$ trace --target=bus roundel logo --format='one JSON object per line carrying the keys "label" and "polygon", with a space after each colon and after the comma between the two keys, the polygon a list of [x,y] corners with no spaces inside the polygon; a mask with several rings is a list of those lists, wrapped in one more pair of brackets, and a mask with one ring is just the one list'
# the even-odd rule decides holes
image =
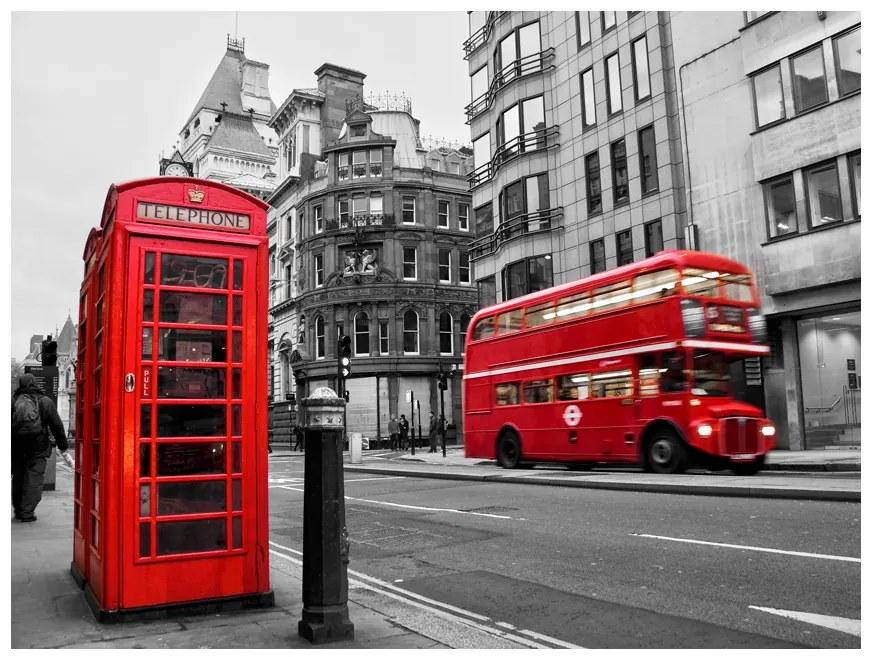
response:
{"label": "bus roundel logo", "polygon": [[563,418],[567,426],[573,427],[578,425],[582,417],[582,413],[578,407],[578,406],[572,404],[566,407],[563,413]]}

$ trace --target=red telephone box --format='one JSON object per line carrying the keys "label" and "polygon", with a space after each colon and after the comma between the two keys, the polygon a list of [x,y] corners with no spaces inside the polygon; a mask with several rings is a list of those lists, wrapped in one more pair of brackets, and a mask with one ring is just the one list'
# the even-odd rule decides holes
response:
{"label": "red telephone box", "polygon": [[174,611],[274,605],[269,579],[267,460],[267,203],[218,182],[188,178],[152,178],[110,187],[99,228],[92,230],[84,251],[85,273],[81,290],[77,374],[73,561],[70,568],[99,620],[108,621]]}

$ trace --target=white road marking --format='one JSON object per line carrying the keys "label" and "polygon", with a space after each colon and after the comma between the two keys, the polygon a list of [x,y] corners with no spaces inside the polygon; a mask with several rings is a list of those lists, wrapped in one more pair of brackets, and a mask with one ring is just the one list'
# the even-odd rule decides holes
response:
{"label": "white road marking", "polygon": [[489,514],[477,512],[446,508],[427,507],[403,504],[345,496],[346,500],[358,501],[387,506],[416,510],[435,512],[456,513],[466,515],[471,515],[502,519],[513,519],[513,517],[494,514]]}
{"label": "white road marking", "polygon": [[861,636],[861,620],[804,612],[777,609],[750,605],[749,608],[824,627],[856,636]]}
{"label": "white road marking", "polygon": [[[357,586],[376,591],[381,594],[482,631],[519,643],[529,648],[551,648],[555,646],[578,649],[582,649],[582,646],[568,643],[527,630],[516,629],[520,633],[535,637],[539,641],[546,641],[549,645],[529,640],[520,635],[502,631],[495,627],[483,623],[512,627],[505,623],[496,622],[488,617],[396,587],[387,582],[365,574],[348,569],[349,582]],[[271,548],[270,553],[301,566],[303,561]],[[269,545],[302,557],[302,552],[269,540]],[[351,580],[351,576],[358,579]]]}
{"label": "white road marking", "polygon": [[345,478],[345,483],[367,482],[370,481],[380,481],[392,479],[404,479],[407,477],[401,476],[384,476],[382,477],[363,478],[357,479],[349,479]]}
{"label": "white road marking", "polygon": [[629,533],[630,535],[647,538],[712,546],[715,547],[723,547],[780,554],[815,558],[860,563],[860,558],[794,551],[784,550],[769,548],[704,541],[699,540],[679,538],[646,534]]}

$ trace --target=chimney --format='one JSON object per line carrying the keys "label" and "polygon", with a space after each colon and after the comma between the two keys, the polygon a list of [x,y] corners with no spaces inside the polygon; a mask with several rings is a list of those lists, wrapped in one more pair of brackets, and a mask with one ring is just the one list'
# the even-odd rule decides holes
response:
{"label": "chimney", "polygon": [[326,62],[314,72],[318,80],[318,90],[326,96],[321,109],[321,149],[337,141],[340,130],[346,116],[347,101],[358,98],[363,98],[363,82],[366,75],[358,71],[330,64]]}

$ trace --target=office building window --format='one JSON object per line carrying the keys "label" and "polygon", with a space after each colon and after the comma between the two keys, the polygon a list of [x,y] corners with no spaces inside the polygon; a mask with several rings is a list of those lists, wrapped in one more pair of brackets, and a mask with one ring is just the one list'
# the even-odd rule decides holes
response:
{"label": "office building window", "polygon": [[616,233],[617,253],[617,266],[619,266],[633,262],[633,251],[632,246],[631,229]]}
{"label": "office building window", "polygon": [[476,235],[480,237],[492,234],[494,229],[493,206],[491,202],[490,202],[475,209],[474,213],[476,225]]}
{"label": "office building window", "polygon": [[460,350],[463,355],[465,352],[465,343],[466,343],[468,327],[470,323],[471,317],[468,313],[462,313],[460,316]]}
{"label": "office building window", "polygon": [[469,206],[466,204],[458,204],[458,226],[459,230],[464,231],[469,231]]}
{"label": "office building window", "polygon": [[608,31],[616,26],[616,16],[615,11],[600,11],[601,16],[602,28],[602,34]]}
{"label": "office building window", "polygon": [[552,286],[552,260],[550,254],[543,256],[532,257],[510,264],[502,270],[503,282],[503,295],[506,300],[547,288]]}
{"label": "office building window", "polygon": [[861,86],[861,30],[859,28],[837,37],[833,41],[837,79],[840,96],[844,96],[860,90]]}
{"label": "office building window", "polygon": [[642,100],[651,95],[650,77],[648,55],[647,42],[645,35],[632,42],[631,50],[632,54],[632,69],[636,102]]}
{"label": "office building window", "polygon": [[324,270],[323,253],[319,254],[314,254],[314,261],[315,287],[322,287],[324,280]]}
{"label": "office building window", "polygon": [[481,308],[487,306],[495,304],[497,301],[496,286],[495,276],[488,276],[490,277],[481,278],[478,282],[480,304]]}
{"label": "office building window", "polygon": [[848,156],[849,175],[854,209],[854,218],[861,218],[861,155],[859,151]]}
{"label": "office building window", "polygon": [[785,114],[780,66],[776,65],[757,74],[752,77],[756,109],[756,126],[760,127],[785,118]]}
{"label": "office building window", "polygon": [[655,136],[653,126],[649,126],[638,131],[638,145],[640,166],[641,188],[642,194],[647,194],[658,190],[657,162]]}
{"label": "office building window", "polygon": [[369,199],[369,214],[373,216],[383,216],[383,196],[380,194],[372,194]]}
{"label": "office building window", "polygon": [[375,177],[382,177],[383,169],[383,153],[382,149],[369,150],[369,168],[370,176]]}
{"label": "office building window", "polygon": [[452,355],[453,351],[452,340],[452,318],[450,314],[446,312],[442,312],[439,316],[439,353],[442,355]]}
{"label": "office building window", "polygon": [[321,359],[325,358],[325,321],[322,316],[318,316],[315,321],[315,329],[316,359]]}
{"label": "office building window", "polygon": [[449,228],[449,202],[444,200],[439,200],[437,204],[438,208],[438,218],[437,216],[438,227]]}
{"label": "office building window", "polygon": [[590,269],[592,274],[604,271],[606,268],[605,251],[604,238],[591,241],[590,244]]}
{"label": "office building window", "polygon": [[614,206],[629,202],[628,179],[627,162],[625,140],[621,139],[611,144],[611,162]]}
{"label": "office building window", "polygon": [[439,282],[446,283],[451,283],[451,253],[449,249],[438,249],[438,270]]}
{"label": "office building window", "polygon": [[799,113],[826,103],[828,99],[824,65],[821,45],[818,46],[791,59],[792,81],[794,96],[795,109]]}
{"label": "office building window", "polygon": [[469,253],[464,251],[459,251],[459,264],[458,268],[459,278],[459,284],[470,284],[470,260]]}
{"label": "office building window", "polygon": [[644,224],[645,242],[646,256],[649,257],[663,250],[663,241],[662,224],[660,219]]}
{"label": "office building window", "polygon": [[586,184],[587,202],[587,210],[589,215],[599,214],[602,210],[602,202],[599,158],[598,153],[594,152],[585,157]]}
{"label": "office building window", "polygon": [[486,64],[477,71],[471,75],[471,100],[473,105],[478,99],[483,99],[487,94],[489,85],[488,74],[488,69]]}
{"label": "office building window", "polygon": [[322,233],[324,228],[323,223],[323,209],[322,205],[318,205],[314,207],[314,213],[315,233]]}
{"label": "office building window", "polygon": [[584,129],[596,124],[596,110],[594,88],[593,69],[590,68],[581,74],[582,119]]}
{"label": "office building window", "polygon": [[621,82],[619,58],[618,51],[605,59],[608,112],[610,114],[619,113],[622,109],[622,97]]}
{"label": "office building window", "polygon": [[418,315],[414,310],[409,310],[404,313],[403,320],[403,352],[406,354],[419,354],[419,336]]}
{"label": "office building window", "polygon": [[389,325],[386,321],[379,323],[379,351],[381,355],[389,355]]}
{"label": "office building window", "polygon": [[805,173],[806,177],[806,189],[809,208],[810,227],[815,227],[843,220],[842,203],[836,162],[830,162],[807,169]]}
{"label": "office building window", "polygon": [[589,12],[583,11],[575,12],[575,18],[578,43],[578,50],[589,44],[591,41],[591,34]]}
{"label": "office building window", "polygon": [[403,247],[403,280],[417,280],[417,268],[416,247]]}
{"label": "office building window", "polygon": [[771,238],[796,232],[798,231],[794,188],[792,174],[789,174],[763,184],[769,230],[769,234]]}
{"label": "office building window", "polygon": [[361,311],[356,314],[354,320],[354,348],[356,356],[370,356],[369,335],[369,318],[367,312]]}
{"label": "office building window", "polygon": [[402,196],[402,222],[406,224],[415,224],[415,216],[416,200],[414,197]]}

